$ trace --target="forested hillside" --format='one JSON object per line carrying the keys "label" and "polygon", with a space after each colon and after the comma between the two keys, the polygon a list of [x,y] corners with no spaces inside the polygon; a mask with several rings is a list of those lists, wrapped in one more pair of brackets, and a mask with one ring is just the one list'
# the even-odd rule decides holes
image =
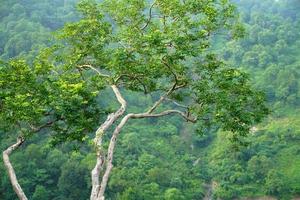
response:
{"label": "forested hillside", "polygon": [[212,171],[211,176],[217,187],[214,195],[226,199],[231,199],[235,197],[246,196],[252,197],[268,195],[283,199],[289,199],[299,194],[300,172],[299,168],[300,160],[299,147],[300,135],[299,105],[300,101],[300,56],[300,37],[299,32],[300,26],[299,1],[278,1],[268,0],[264,1],[246,0],[236,1],[246,28],[246,37],[238,42],[229,42],[222,50],[225,59],[234,65],[242,68],[250,74],[253,84],[265,91],[272,112],[268,120],[253,129],[253,134],[248,138],[249,146],[238,152],[231,152],[230,143],[224,142],[222,132],[211,144],[208,151],[208,168]]}
{"label": "forested hillside", "polygon": [[[278,199],[290,199],[300,196],[300,108],[300,2],[296,0],[234,0],[245,28],[245,38],[232,41],[221,35],[215,35],[212,49],[217,51],[224,60],[231,65],[248,73],[254,87],[265,92],[271,113],[264,121],[252,128],[249,136],[241,140],[242,145],[232,140],[231,133],[218,130],[214,127],[200,130],[182,121],[178,116],[131,121],[126,127],[118,140],[113,169],[106,193],[107,199],[126,200],[171,200],[230,199],[254,198],[268,196]],[[20,183],[29,199],[38,200],[83,200],[89,198],[91,185],[90,172],[95,163],[94,159],[93,146],[85,137],[80,142],[69,141],[62,143],[58,137],[49,137],[53,134],[45,131],[38,135],[34,135],[18,150],[12,154],[11,159]],[[32,62],[39,50],[53,43],[54,32],[68,22],[75,21],[80,18],[75,8],[76,0],[12,0],[0,2],[0,58],[6,61],[14,57],[22,57]],[[125,92],[124,97],[131,105],[129,109],[133,112],[140,112],[154,102],[155,98],[150,95],[143,95],[139,92]],[[17,199],[1,160],[0,169],[0,199],[11,200]],[[107,107],[106,113],[119,107],[111,91],[104,90],[104,95],[108,99],[98,101],[101,107]],[[2,129],[0,133],[0,146],[1,152],[15,141],[15,135]],[[160,109],[171,109],[174,105],[170,102]],[[6,127],[2,123],[0,127]]]}

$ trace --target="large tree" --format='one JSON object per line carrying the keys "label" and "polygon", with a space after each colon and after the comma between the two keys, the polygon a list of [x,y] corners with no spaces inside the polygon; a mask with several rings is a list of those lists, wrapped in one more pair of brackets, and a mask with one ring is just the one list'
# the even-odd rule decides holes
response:
{"label": "large tree", "polygon": [[[235,38],[241,31],[234,6],[227,0],[156,0],[152,1],[138,0],[105,0],[99,4],[94,1],[82,1],[78,7],[82,16],[80,21],[68,24],[57,34],[61,44],[45,50],[31,63],[16,59],[1,64],[0,79],[0,118],[4,123],[6,132],[12,134],[17,129],[18,141],[3,152],[3,159],[14,189],[20,199],[28,199],[19,184],[8,156],[34,133],[45,131],[51,132],[56,142],[77,140],[82,141],[88,138],[89,133],[95,132],[93,139],[96,155],[95,166],[91,173],[92,188],[90,200],[104,199],[104,194],[113,166],[113,158],[116,141],[121,131],[129,120],[144,118],[155,118],[175,114],[180,116],[186,121],[196,123],[201,129],[210,124],[233,133],[232,138],[237,140],[246,135],[253,124],[259,122],[267,112],[262,94],[251,88],[247,75],[236,68],[228,66],[212,52],[211,41],[219,34],[226,34],[228,38]],[[142,95],[153,95],[154,103],[142,113],[131,113],[126,109],[130,106],[122,94],[127,91],[138,91]],[[112,111],[108,108],[102,108],[99,103],[103,98],[111,98],[100,91],[111,89],[120,105],[119,109]],[[103,141],[107,136],[107,130],[117,123],[113,128],[107,151],[103,147]],[[162,103],[173,104],[172,109],[164,110],[159,108]],[[106,120],[102,117],[107,114]]]}

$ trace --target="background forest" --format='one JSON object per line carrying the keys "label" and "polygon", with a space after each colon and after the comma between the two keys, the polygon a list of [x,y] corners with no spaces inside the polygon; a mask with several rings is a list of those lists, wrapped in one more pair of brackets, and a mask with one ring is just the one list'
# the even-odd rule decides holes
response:
{"label": "background forest", "polygon": [[[245,25],[246,33],[244,38],[237,41],[229,42],[222,36],[215,36],[214,47],[226,61],[249,73],[254,85],[266,93],[269,106],[272,112],[264,122],[253,128],[252,132],[245,140],[248,145],[237,150],[234,145],[228,138],[228,134],[212,129],[206,130],[201,134],[191,126],[181,123],[179,117],[145,120],[137,122],[130,122],[118,142],[113,172],[107,189],[107,199],[130,200],[178,200],[201,199],[208,197],[227,199],[250,197],[272,196],[278,199],[291,199],[300,195],[300,108],[300,2],[296,0],[234,0],[241,14],[241,20]],[[52,148],[53,141],[47,137],[50,133],[46,132],[32,138],[17,152],[12,155],[12,161],[21,184],[29,198],[35,200],[61,200],[88,199],[90,190],[90,171],[94,164],[93,155],[88,149],[90,145],[72,142],[57,145],[56,148]],[[12,0],[6,1],[2,0],[0,6],[0,58],[6,60],[18,56],[31,60],[39,49],[50,45],[53,37],[52,32],[62,27],[64,23],[77,20],[78,16],[75,7],[77,0]],[[0,170],[0,199],[11,200],[16,199],[1,159]],[[125,98],[132,104],[131,111],[139,112],[145,101],[151,103],[151,96],[142,96],[137,93],[125,93]],[[0,146],[1,152],[16,139],[3,131],[0,135]],[[114,109],[118,102],[101,101],[102,105],[106,105]]]}

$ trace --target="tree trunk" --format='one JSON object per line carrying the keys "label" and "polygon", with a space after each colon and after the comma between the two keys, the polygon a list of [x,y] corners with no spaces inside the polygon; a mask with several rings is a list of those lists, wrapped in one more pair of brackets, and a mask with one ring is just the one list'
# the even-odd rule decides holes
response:
{"label": "tree trunk", "polygon": [[104,174],[102,178],[101,185],[99,188],[99,191],[97,195],[99,197],[94,200],[104,200],[104,195],[112,168],[113,168],[113,163],[112,165],[113,159],[114,151],[117,139],[122,129],[130,118],[134,119],[147,118],[159,117],[168,115],[173,114],[178,114],[188,121],[191,122],[195,123],[197,119],[186,115],[186,114],[178,110],[167,110],[160,113],[154,114],[150,113],[152,112],[151,110],[147,111],[149,112],[136,114],[132,113],[128,114],[123,118],[119,124],[115,129],[111,138],[108,149],[106,161],[106,168]]}
{"label": "tree trunk", "polygon": [[99,196],[101,186],[100,185],[100,174],[103,167],[105,161],[104,157],[104,153],[102,147],[102,138],[105,132],[115,121],[119,119],[119,117],[123,115],[126,109],[126,101],[125,101],[116,85],[112,85],[111,87],[118,101],[121,105],[119,109],[115,112],[110,114],[107,118],[105,122],[100,126],[96,132],[96,135],[94,139],[94,143],[96,146],[97,161],[95,166],[91,173],[92,185],[92,189],[91,193],[90,200],[104,200],[104,196]]}
{"label": "tree trunk", "polygon": [[3,152],[3,161],[6,168],[8,172],[9,177],[14,190],[20,200],[28,200],[28,199],[22,189],[18,182],[14,169],[9,159],[9,155],[15,150],[19,147],[21,146],[24,141],[24,139],[23,137],[19,137],[17,140],[17,142],[9,147],[4,151]]}
{"label": "tree trunk", "polygon": [[123,127],[132,115],[133,114],[128,114],[122,119],[120,123],[115,129],[111,138],[110,143],[108,148],[106,164],[106,169],[104,174],[102,178],[101,185],[99,189],[98,198],[97,200],[104,200],[104,195],[108,181],[111,171],[113,167],[112,161],[113,161],[114,148],[115,148],[117,138],[119,134]]}
{"label": "tree trunk", "polygon": [[[177,85],[177,81],[175,81],[174,85],[163,95],[161,96],[159,100],[155,102],[153,106],[145,113],[133,114],[134,113],[128,114],[122,119],[120,123],[115,129],[111,138],[108,149],[106,158],[104,154],[102,147],[102,138],[105,133],[105,131],[125,113],[127,105],[127,103],[121,94],[117,86],[115,85],[110,85],[117,99],[121,106],[116,112],[109,114],[105,122],[100,126],[96,132],[96,135],[94,139],[94,143],[96,148],[97,160],[94,168],[91,173],[92,185],[92,189],[90,197],[90,200],[103,200],[105,199],[104,195],[109,178],[111,172],[113,167],[113,156],[117,138],[127,121],[131,118],[139,118],[158,117],[167,115],[172,114],[179,114],[188,121],[194,122],[198,119],[191,118],[188,113],[184,113],[178,110],[167,110],[163,112],[156,114],[151,114],[172,92],[185,86],[186,85]],[[95,71],[102,77],[109,77],[108,75],[104,75],[97,69],[90,65],[83,65],[79,67],[82,68],[86,67]],[[102,177],[100,178],[101,171],[106,164],[104,173]],[[175,75],[175,79],[177,80],[177,78]],[[101,178],[101,183],[99,182]]]}

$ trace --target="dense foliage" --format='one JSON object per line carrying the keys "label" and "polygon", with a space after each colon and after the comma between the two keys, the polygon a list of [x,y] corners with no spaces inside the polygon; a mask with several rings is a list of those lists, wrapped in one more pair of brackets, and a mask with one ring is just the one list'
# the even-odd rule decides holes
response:
{"label": "dense foliage", "polygon": [[224,143],[223,137],[224,133],[219,134],[209,148],[208,165],[210,170],[214,170],[211,173],[212,180],[218,185],[214,195],[223,199],[230,199],[241,196],[262,196],[267,195],[274,196],[284,199],[289,199],[299,194],[300,171],[298,166],[300,161],[299,150],[299,141],[300,137],[299,126],[299,100],[300,84],[299,80],[300,76],[299,72],[300,66],[299,52],[300,43],[299,30],[300,26],[299,9],[300,4],[296,1],[242,1],[235,1],[242,13],[248,34],[244,39],[237,42],[228,42],[226,46],[222,49],[225,59],[241,67],[252,75],[253,79],[253,83],[256,87],[264,90],[267,95],[269,103],[272,108],[272,117],[266,122],[252,129],[253,133],[248,139],[250,145],[246,148],[239,152],[232,152],[230,143]]}
{"label": "dense foliage", "polygon": [[[168,200],[185,199],[202,199],[206,193],[207,184],[213,185],[213,196],[225,199],[248,196],[252,197],[269,195],[287,199],[300,194],[299,147],[299,116],[295,111],[299,110],[299,50],[300,42],[298,30],[300,25],[299,18],[299,3],[295,1],[241,1],[236,2],[241,11],[248,35],[243,40],[227,43],[224,50],[221,45],[227,40],[217,35],[215,44],[226,60],[234,66],[240,66],[254,77],[253,84],[266,92],[273,113],[269,120],[254,128],[253,133],[245,140],[249,145],[236,151],[231,140],[236,136],[226,132],[214,133],[215,127],[205,130],[201,136],[193,134],[194,129],[185,125],[181,125],[179,117],[145,120],[129,124],[120,139],[115,158],[115,165],[107,193],[110,199],[164,199]],[[94,147],[71,142],[61,145],[54,149],[50,146],[49,132],[33,136],[30,142],[12,156],[20,182],[30,199],[87,199],[89,195],[90,181],[90,172],[94,163],[94,154],[88,152]],[[72,1],[8,1],[0,5],[1,14],[0,35],[0,47],[1,57],[6,59],[31,52],[26,59],[31,59],[41,47],[49,45],[50,30],[54,30],[62,26],[64,22],[76,19]],[[35,108],[47,106],[56,98],[63,98],[54,106],[63,114],[68,107],[63,99],[77,94],[70,104],[78,106],[87,101],[90,105],[95,100],[87,98],[96,90],[86,90],[84,84],[77,85],[73,81],[77,73],[67,68],[62,79],[44,80],[48,84],[35,87],[29,87],[27,91],[15,91],[23,94],[15,97],[25,105],[10,105],[24,108],[18,113],[28,121],[36,123],[36,117],[46,111]],[[66,26],[65,33],[80,28],[69,41],[76,48],[68,50],[75,52],[77,56],[68,61],[77,62],[88,54],[87,50],[98,50],[102,45],[82,36],[80,30],[84,28],[92,28],[88,20]],[[234,79],[238,85],[231,90],[244,94],[243,88],[237,88],[240,81],[245,79],[235,79],[237,73],[244,73],[230,69],[225,74],[208,69],[223,64],[216,62],[203,63],[202,77],[213,77],[221,88],[226,86],[226,79]],[[92,129],[92,124],[78,124],[81,118],[95,115],[100,110],[83,109],[79,107],[71,112],[68,120],[72,128],[72,140],[75,132],[75,139],[88,144],[80,133],[84,127]],[[11,61],[10,65],[22,71],[21,75],[16,71],[0,72],[4,76],[11,73],[18,73],[20,83],[12,78],[10,86],[5,87],[8,92],[10,87],[18,89],[22,79],[31,82],[42,81],[31,75],[28,63]],[[130,64],[121,59],[132,55],[121,51],[108,51],[107,55],[111,56],[111,62],[122,62],[124,68],[114,68],[115,75],[126,72],[126,65],[135,67],[136,72],[140,72],[145,63],[141,60],[133,58]],[[230,105],[222,96],[229,94],[213,91],[213,84],[202,82],[197,85],[199,92],[203,88],[212,87],[207,93],[197,94],[209,97],[207,101],[214,102],[214,109],[223,104]],[[129,108],[133,112],[140,112],[146,101],[149,106],[154,99],[149,95],[142,96],[136,92],[126,93],[125,97],[133,106]],[[3,166],[1,164],[0,199],[16,199],[11,187]],[[217,120],[227,120],[229,131],[235,121],[228,121],[230,115],[239,112],[238,108],[244,105],[226,108],[230,113],[213,110],[213,114],[219,114]],[[158,32],[149,30],[147,44],[160,46],[165,41]],[[134,78],[126,87],[137,91],[153,89],[159,87],[145,77],[143,80],[145,87],[135,88]],[[9,133],[5,132],[0,134],[1,150],[5,149],[16,138],[8,137]],[[46,92],[47,96],[44,101],[26,104],[37,91]],[[108,106],[110,111],[116,108],[116,103],[108,99],[100,103],[101,108]],[[165,52],[152,52],[150,47],[139,53],[147,58]],[[128,32],[132,35],[120,35],[125,41],[133,37],[137,37],[134,27],[130,27]],[[48,88],[60,86],[64,93],[60,96]],[[43,74],[39,67],[44,58],[42,54],[35,64],[38,73]],[[68,135],[68,131],[62,126],[57,126],[53,133],[59,132]],[[175,60],[186,54],[186,49],[182,49],[181,53],[167,59]],[[181,42],[181,35],[169,32],[176,42]],[[94,77],[92,88],[102,88],[96,84],[98,80]],[[101,33],[88,29],[96,37],[101,38]],[[208,54],[204,59],[215,60],[216,56]],[[66,138],[56,134],[56,143]],[[102,95],[113,98],[112,94],[104,90]],[[238,98],[232,95],[231,100],[238,105]],[[119,20],[124,19],[117,13],[111,13]],[[137,46],[142,45],[138,39],[131,44]],[[15,120],[8,112],[6,120]],[[122,6],[110,1],[109,6]],[[210,119],[211,115],[203,116],[204,121]],[[85,42],[77,41],[78,37],[83,38]],[[160,75],[168,72],[160,70]],[[171,103],[165,107],[173,108]],[[116,66],[110,63],[106,67]],[[243,131],[244,127],[235,127]],[[250,116],[243,116],[245,121]],[[192,33],[188,39],[193,40]],[[161,65],[154,60],[152,63]],[[58,112],[55,117],[61,117]],[[100,119],[90,119],[95,122]],[[68,90],[64,90],[64,83]],[[177,95],[177,99],[184,98]],[[156,28],[154,23],[151,28]]]}

